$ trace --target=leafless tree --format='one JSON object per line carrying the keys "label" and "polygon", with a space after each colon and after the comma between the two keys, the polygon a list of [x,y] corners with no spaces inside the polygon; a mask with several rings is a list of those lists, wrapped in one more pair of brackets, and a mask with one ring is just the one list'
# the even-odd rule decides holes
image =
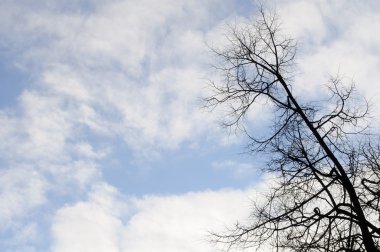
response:
{"label": "leafless tree", "polygon": [[216,242],[227,245],[227,250],[234,247],[246,247],[259,248],[263,245],[271,245],[275,251],[362,251],[373,252],[380,251],[380,148],[376,136],[370,134],[369,129],[365,126],[368,109],[367,103],[357,95],[353,84],[345,85],[340,77],[331,78],[327,86],[329,94],[328,98],[312,102],[306,102],[295,96],[294,85],[292,80],[295,67],[296,42],[281,33],[280,24],[276,15],[268,14],[262,9],[258,19],[248,24],[231,26],[227,36],[228,44],[221,49],[213,49],[219,61],[216,67],[222,74],[224,78],[220,83],[211,82],[214,93],[205,99],[207,106],[213,107],[227,104],[231,109],[224,124],[229,127],[244,125],[245,118],[248,112],[258,104],[264,102],[272,111],[273,119],[270,131],[266,137],[251,134],[248,127],[243,127],[249,139],[249,147],[252,152],[268,154],[268,163],[262,170],[277,176],[277,181],[265,198],[264,202],[254,204],[252,211],[252,218],[247,224],[238,224],[225,233],[212,234]]}

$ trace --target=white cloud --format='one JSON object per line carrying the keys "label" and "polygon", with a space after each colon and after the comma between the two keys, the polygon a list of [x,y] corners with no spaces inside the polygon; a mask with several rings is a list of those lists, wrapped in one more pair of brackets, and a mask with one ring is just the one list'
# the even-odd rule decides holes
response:
{"label": "white cloud", "polygon": [[306,40],[305,46],[317,46],[321,44],[326,39],[328,22],[324,18],[325,13],[321,9],[322,5],[328,4],[328,1],[319,1],[317,4],[316,1],[282,1],[286,3],[281,5],[281,0],[279,5],[277,9],[281,18],[281,23],[284,23],[283,27],[284,31],[294,37]]}
{"label": "white cloud", "polygon": [[89,199],[63,208],[58,211],[54,220],[53,228],[54,240],[53,251],[57,252],[96,251],[126,251],[130,252],[177,251],[217,251],[216,247],[208,242],[209,236],[208,231],[224,231],[226,226],[233,224],[239,219],[245,220],[249,214],[250,199],[255,194],[253,190],[227,190],[200,192],[171,196],[148,196],[141,198],[131,198],[124,201],[115,194],[115,190],[106,185],[102,185],[90,193]]}
{"label": "white cloud", "polygon": [[[55,195],[73,195],[78,198],[88,185],[99,178],[99,167],[95,162],[105,156],[104,152],[87,145],[79,145],[81,152],[75,154],[75,134],[79,132],[74,129],[71,111],[64,110],[63,99],[57,96],[44,94],[34,91],[26,91],[19,97],[20,105],[19,111],[1,111],[0,120],[2,127],[0,131],[0,138],[4,140],[0,144],[1,156],[0,185],[0,201],[2,205],[0,212],[0,219],[3,224],[0,231],[3,234],[9,234],[12,238],[7,238],[11,248],[22,247],[30,242],[31,246],[41,238],[37,235],[33,236],[31,232],[40,233],[39,226],[35,223],[31,226],[37,216],[36,211],[45,205],[51,206]],[[17,240],[24,233],[30,240]],[[41,218],[40,222],[47,221]]]}
{"label": "white cloud", "polygon": [[285,32],[289,31],[292,36],[299,40],[299,49],[297,66],[298,70],[294,80],[297,85],[296,92],[303,95],[319,95],[320,87],[327,83],[329,76],[339,74],[355,81],[359,91],[372,98],[374,93],[378,94],[380,90],[374,85],[380,76],[377,70],[379,63],[380,53],[377,49],[380,39],[380,35],[372,32],[377,29],[380,20],[380,16],[377,10],[380,6],[378,1],[357,2],[337,1],[279,1],[278,8]]}
{"label": "white cloud", "polygon": [[27,165],[22,167],[13,166],[11,169],[4,169],[0,171],[0,201],[2,206],[0,209],[0,220],[2,224],[0,232],[9,229],[15,228],[14,218],[23,217],[30,212],[28,211],[46,202],[45,189],[46,191],[47,184],[43,176],[36,171],[33,166]]}
{"label": "white cloud", "polygon": [[68,206],[63,208],[58,211],[54,219],[53,232],[55,238],[55,242],[52,250],[58,252],[81,251],[120,251],[119,246],[119,238],[121,230],[123,226],[119,216],[118,202],[115,202],[115,189],[106,185],[98,185],[91,194],[88,202],[80,202],[72,206]]}

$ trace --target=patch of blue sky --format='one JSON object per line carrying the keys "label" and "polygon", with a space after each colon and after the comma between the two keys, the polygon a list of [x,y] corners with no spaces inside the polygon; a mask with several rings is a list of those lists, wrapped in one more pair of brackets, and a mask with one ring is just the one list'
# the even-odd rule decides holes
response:
{"label": "patch of blue sky", "polygon": [[[261,176],[260,167],[264,163],[257,157],[241,153],[241,145],[238,144],[221,147],[217,146],[212,143],[203,143],[202,148],[196,148],[184,147],[174,150],[160,151],[159,156],[148,160],[137,160],[125,144],[120,143],[118,144],[112,144],[114,148],[110,157],[102,161],[103,175],[106,181],[120,190],[123,194],[141,196],[147,194],[156,194],[160,195],[177,194],[185,193],[191,191],[216,190],[223,188],[239,188],[243,189],[253,185]],[[230,163],[229,167],[215,167],[214,163],[224,163],[226,162]],[[238,170],[239,166],[249,164],[253,164],[243,171]]]}
{"label": "patch of blue sky", "polygon": [[42,251],[51,251],[51,248],[53,239],[51,231],[51,225],[52,219],[58,207],[53,207],[49,204],[39,208],[29,211],[27,215],[22,218],[12,221],[12,225],[4,230],[0,229],[0,251],[8,252],[17,251],[27,252]]}
{"label": "patch of blue sky", "polygon": [[13,107],[17,104],[17,99],[24,89],[25,89],[29,86],[30,80],[29,76],[23,71],[12,65],[12,59],[0,53],[0,107],[1,109]]}

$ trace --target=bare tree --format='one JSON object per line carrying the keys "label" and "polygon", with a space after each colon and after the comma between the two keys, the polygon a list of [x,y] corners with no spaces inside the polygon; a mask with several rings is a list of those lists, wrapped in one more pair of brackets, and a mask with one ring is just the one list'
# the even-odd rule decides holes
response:
{"label": "bare tree", "polygon": [[364,125],[368,107],[365,100],[356,95],[354,85],[345,85],[340,77],[331,78],[327,87],[330,95],[327,99],[316,102],[304,102],[294,95],[292,80],[296,50],[296,41],[281,34],[278,16],[266,13],[261,9],[259,18],[253,22],[242,26],[231,26],[227,36],[228,45],[221,49],[213,49],[219,61],[217,68],[224,75],[224,81],[217,83],[212,82],[214,94],[205,99],[207,106],[215,107],[226,103],[231,109],[224,124],[229,127],[243,125],[245,115],[258,103],[264,102],[272,109],[273,123],[270,128],[271,132],[266,137],[259,137],[249,132],[249,128],[242,126],[250,141],[249,147],[252,152],[268,154],[268,163],[262,170],[277,176],[276,183],[265,197],[265,201],[254,205],[251,220],[248,224],[238,224],[226,233],[213,234],[215,241],[226,244],[228,249],[235,247],[259,247],[264,244],[271,245],[277,251],[362,251],[373,252],[380,251],[380,148],[375,138]]}

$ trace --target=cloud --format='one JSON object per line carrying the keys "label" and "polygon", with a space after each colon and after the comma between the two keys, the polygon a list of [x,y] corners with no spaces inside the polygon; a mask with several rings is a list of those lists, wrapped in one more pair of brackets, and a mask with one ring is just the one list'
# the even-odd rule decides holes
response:
{"label": "cloud", "polygon": [[379,92],[377,85],[373,85],[380,76],[375,69],[380,65],[379,59],[380,53],[377,49],[380,40],[380,36],[371,32],[377,29],[380,17],[376,10],[380,7],[378,1],[369,1],[365,3],[336,1],[307,1],[279,1],[278,10],[286,33],[288,32],[299,41],[299,50],[297,58],[297,71],[294,78],[297,87],[294,91],[303,96],[307,95],[313,98],[321,94],[320,87],[327,83],[329,76],[339,74],[349,79],[354,80],[359,91],[371,99],[378,96]]}
{"label": "cloud", "polygon": [[72,206],[65,207],[59,210],[54,218],[54,223],[52,227],[53,234],[55,237],[55,243],[52,250],[57,252],[74,251],[119,251],[119,240],[120,232],[123,226],[122,222],[119,218],[118,206],[118,202],[115,202],[115,189],[106,185],[99,185],[90,193],[88,202],[79,202]]}
{"label": "cloud", "polygon": [[[307,43],[303,43],[307,47],[318,46],[325,41],[328,29],[329,22],[324,18],[326,13],[321,10],[322,2],[310,1],[279,1],[280,6],[277,7],[283,26],[284,32],[291,34],[292,38],[294,35],[294,37],[307,40]],[[300,20],[304,20],[304,22],[299,22]],[[324,1],[324,5],[328,2]]]}
{"label": "cloud", "polygon": [[250,198],[255,194],[253,190],[238,190],[226,189],[218,191],[194,192],[178,195],[160,196],[154,195],[137,198],[122,199],[118,197],[114,188],[104,184],[96,187],[90,194],[88,200],[71,205],[58,210],[54,219],[53,228],[54,242],[52,250],[56,252],[77,251],[127,251],[132,252],[173,251],[216,251],[216,247],[208,242],[208,231],[224,230],[225,226],[233,224],[238,219],[246,219],[249,214]]}
{"label": "cloud", "polygon": [[32,166],[26,166],[20,167],[12,167],[12,169],[0,170],[0,201],[2,204],[0,211],[0,220],[2,224],[0,232],[5,230],[14,228],[13,220],[17,217],[23,217],[29,210],[46,202],[46,197],[44,193],[46,189],[47,184],[43,176],[34,170]]}

